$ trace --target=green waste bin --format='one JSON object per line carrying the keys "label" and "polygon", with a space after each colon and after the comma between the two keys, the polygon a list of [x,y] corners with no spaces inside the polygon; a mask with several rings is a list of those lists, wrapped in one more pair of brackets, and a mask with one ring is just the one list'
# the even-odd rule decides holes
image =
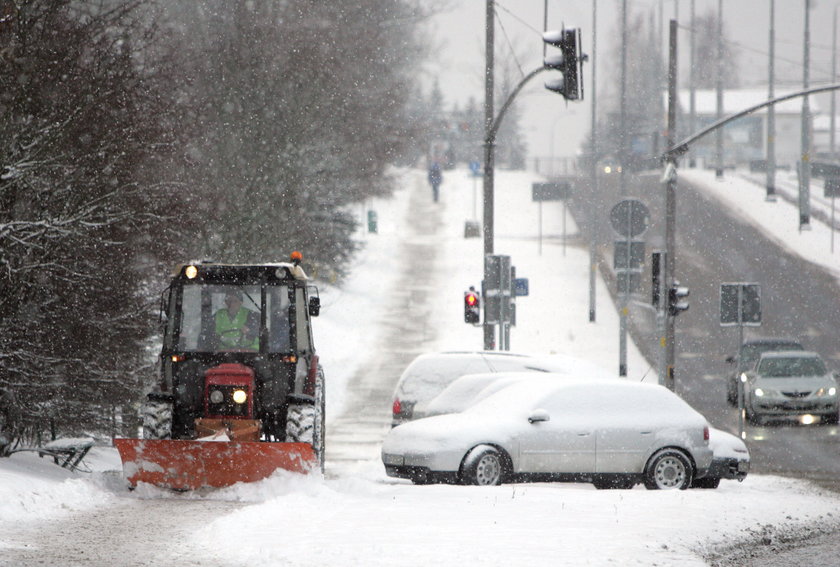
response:
{"label": "green waste bin", "polygon": [[368,232],[373,233],[377,233],[378,225],[377,227],[378,217],[376,210],[370,210],[367,212]]}

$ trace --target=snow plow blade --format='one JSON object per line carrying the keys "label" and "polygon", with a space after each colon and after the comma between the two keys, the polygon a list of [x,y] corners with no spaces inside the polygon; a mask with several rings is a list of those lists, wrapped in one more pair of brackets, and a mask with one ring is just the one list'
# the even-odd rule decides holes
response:
{"label": "snow plow blade", "polygon": [[255,482],[266,478],[278,469],[301,473],[307,473],[320,470],[317,457],[311,445],[307,443],[229,442],[171,440],[115,439],[114,443],[122,458],[124,475],[132,488],[141,482],[176,490],[194,490],[206,487],[218,488],[230,486],[238,482]]}

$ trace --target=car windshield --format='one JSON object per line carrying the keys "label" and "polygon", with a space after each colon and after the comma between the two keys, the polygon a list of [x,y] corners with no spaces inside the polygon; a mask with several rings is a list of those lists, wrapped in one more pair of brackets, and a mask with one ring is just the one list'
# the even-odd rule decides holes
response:
{"label": "car windshield", "polygon": [[743,370],[751,369],[759,359],[762,353],[771,351],[792,350],[802,350],[802,346],[797,343],[785,342],[768,342],[757,344],[747,344],[742,346],[740,357],[740,368]]}
{"label": "car windshield", "polygon": [[[268,351],[273,352],[284,352],[290,349],[290,340],[288,316],[290,303],[288,289],[285,285],[268,285],[264,299],[260,285],[207,284],[197,283],[182,286],[180,327],[176,349],[183,351],[195,351],[206,352],[230,350],[260,350],[261,327],[265,319],[268,341]],[[267,315],[262,317],[264,301]]]}
{"label": "car windshield", "polygon": [[822,360],[814,357],[792,357],[788,358],[776,357],[763,359],[759,364],[757,371],[761,376],[766,377],[819,376],[826,374],[826,369]]}

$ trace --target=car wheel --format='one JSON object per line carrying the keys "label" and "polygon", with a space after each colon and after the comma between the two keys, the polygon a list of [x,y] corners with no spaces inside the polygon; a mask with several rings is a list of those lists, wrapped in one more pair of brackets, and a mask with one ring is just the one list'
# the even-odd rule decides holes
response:
{"label": "car wheel", "polygon": [[479,445],[471,450],[465,458],[460,473],[461,484],[488,486],[498,485],[501,484],[503,473],[503,458],[498,450],[488,445]]}
{"label": "car wheel", "polygon": [[433,480],[430,474],[418,474],[411,476],[410,480],[413,484],[418,485],[426,485],[433,484]]}
{"label": "car wheel", "polygon": [[705,477],[700,479],[695,479],[691,484],[691,488],[710,489],[714,489],[718,488],[721,479],[718,477]]}
{"label": "car wheel", "polygon": [[754,425],[761,425],[762,421],[762,418],[754,413],[748,406],[745,410],[745,417],[747,422]]}
{"label": "car wheel", "polygon": [[737,382],[735,388],[732,387],[731,381],[727,386],[727,402],[732,406],[738,406],[737,389]]}
{"label": "car wheel", "polygon": [[680,451],[672,449],[664,449],[653,455],[649,461],[645,471],[645,487],[649,489],[687,489],[691,484],[694,473],[693,466],[685,454]]}

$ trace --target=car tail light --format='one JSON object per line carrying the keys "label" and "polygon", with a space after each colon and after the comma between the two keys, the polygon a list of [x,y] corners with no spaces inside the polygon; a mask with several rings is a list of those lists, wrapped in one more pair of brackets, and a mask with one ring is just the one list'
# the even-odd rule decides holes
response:
{"label": "car tail light", "polygon": [[704,441],[709,441],[710,439],[710,429],[708,425],[704,427]]}
{"label": "car tail light", "polygon": [[392,413],[395,417],[401,413],[401,404],[399,399],[395,397],[393,404],[392,409]]}

